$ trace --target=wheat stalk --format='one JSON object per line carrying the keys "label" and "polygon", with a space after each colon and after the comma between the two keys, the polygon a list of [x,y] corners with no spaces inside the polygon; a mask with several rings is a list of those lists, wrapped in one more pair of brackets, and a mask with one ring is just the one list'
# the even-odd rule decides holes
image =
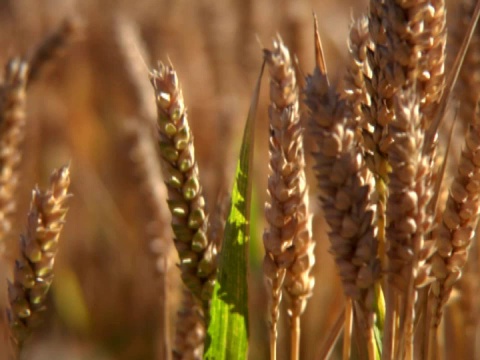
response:
{"label": "wheat stalk", "polygon": [[315,281],[309,274],[314,262],[314,244],[311,238],[310,217],[308,211],[308,194],[305,175],[305,164],[303,148],[303,130],[301,126],[298,108],[298,91],[295,78],[295,73],[288,50],[279,37],[273,44],[273,50],[264,50],[265,58],[270,71],[270,105],[269,109],[270,127],[270,167],[272,172],[268,181],[268,193],[270,198],[265,207],[265,212],[269,227],[264,234],[264,244],[266,253],[264,261],[264,269],[271,286],[270,311],[271,315],[270,334],[271,358],[276,359],[277,326],[283,285],[290,302],[287,306],[291,321],[291,359],[299,359],[300,317],[305,307],[307,299],[310,295]]}
{"label": "wheat stalk", "polygon": [[15,264],[13,283],[9,283],[8,288],[10,307],[7,314],[12,332],[13,339],[20,350],[33,327],[41,320],[42,313],[46,310],[45,303],[49,288],[53,280],[53,267],[58,248],[59,237],[64,224],[67,211],[66,202],[70,196],[68,189],[70,182],[69,167],[65,166],[53,172],[50,179],[50,188],[46,191],[41,191],[37,188],[33,190],[30,210],[28,216],[26,234],[20,238],[20,247],[21,253]]}

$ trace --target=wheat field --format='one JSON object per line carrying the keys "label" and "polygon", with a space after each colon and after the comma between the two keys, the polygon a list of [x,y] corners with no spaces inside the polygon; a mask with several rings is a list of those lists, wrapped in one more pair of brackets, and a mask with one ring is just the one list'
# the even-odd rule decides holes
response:
{"label": "wheat field", "polygon": [[237,355],[250,359],[330,359],[480,359],[480,251],[476,229],[480,204],[480,109],[480,30],[474,30],[467,52],[463,45],[477,3],[472,0],[335,0],[116,1],[0,0],[0,243],[0,359],[202,359],[206,328],[211,320],[210,308],[222,245],[244,125],[260,68],[266,62],[255,116],[254,160],[251,168],[250,237],[248,256],[248,355]]}

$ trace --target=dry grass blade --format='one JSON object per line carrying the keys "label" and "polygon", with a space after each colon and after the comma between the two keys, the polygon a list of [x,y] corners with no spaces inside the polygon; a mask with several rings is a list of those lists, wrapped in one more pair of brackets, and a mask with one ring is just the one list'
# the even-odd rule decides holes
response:
{"label": "dry grass blade", "polygon": [[291,320],[291,359],[299,359],[300,317],[305,308],[308,296],[309,298],[315,281],[309,274],[314,262],[314,244],[311,237],[310,216],[308,212],[308,193],[306,183],[303,143],[303,131],[300,121],[298,106],[298,90],[295,78],[295,73],[290,55],[282,40],[278,38],[274,43],[273,50],[265,50],[265,59],[270,71],[270,105],[269,109],[270,127],[270,167],[272,172],[268,181],[268,193],[270,198],[266,205],[265,212],[269,227],[264,233],[265,259],[265,273],[271,284],[271,358],[275,359],[276,350],[277,326],[282,285],[288,297],[287,309]]}
{"label": "dry grass blade", "polygon": [[18,166],[21,160],[20,146],[24,138],[26,91],[28,68],[27,63],[19,59],[13,59],[7,65],[5,71],[5,80],[0,89],[0,147],[2,150],[0,153],[0,255],[6,251],[6,239],[11,229],[11,217],[16,208],[15,193],[18,183]]}
{"label": "dry grass blade", "polygon": [[347,105],[329,84],[325,73],[316,67],[313,74],[307,77],[306,94],[306,104],[309,108],[312,133],[319,148],[314,155],[316,162],[315,170],[320,192],[320,198],[327,222],[330,228],[329,236],[331,244],[331,252],[335,259],[343,284],[343,288],[346,296],[357,302],[361,310],[357,317],[361,319],[371,358],[374,352],[373,328],[375,297],[375,282],[380,278],[380,264],[377,258],[377,240],[375,236],[375,208],[372,204],[375,198],[373,179],[363,159],[362,152],[357,143],[355,134],[356,124],[354,117],[349,111]]}
{"label": "dry grass blade", "polygon": [[187,287],[202,304],[203,308],[207,311],[216,276],[216,245],[207,236],[207,217],[205,211],[205,201],[203,197],[194,153],[193,138],[188,122],[182,93],[176,73],[171,66],[166,66],[160,63],[158,68],[150,73],[150,78],[155,91],[155,95],[157,106],[160,155],[162,159],[162,172],[165,179],[168,191],[168,203],[172,216],[172,227],[175,237],[174,242],[180,257],[179,267],[183,281]]}
{"label": "dry grass blade", "polygon": [[32,53],[29,57],[29,63],[30,69],[28,77],[28,84],[36,80],[45,66],[54,59],[61,55],[65,49],[79,34],[81,27],[81,21],[77,18],[71,17],[73,18],[68,18],[61,24],[59,28],[50,35],[46,37],[38,47],[34,49]]}
{"label": "dry grass blade", "polygon": [[8,293],[11,307],[8,312],[8,316],[13,338],[16,344],[20,348],[34,326],[41,320],[41,316],[45,309],[46,296],[53,280],[53,268],[58,247],[59,237],[64,224],[67,211],[66,202],[70,196],[68,189],[70,183],[69,168],[65,166],[53,172],[50,181],[50,186],[47,191],[33,190],[31,205],[28,217],[26,232],[21,238],[20,245],[21,254],[15,264],[13,283],[9,283]]}

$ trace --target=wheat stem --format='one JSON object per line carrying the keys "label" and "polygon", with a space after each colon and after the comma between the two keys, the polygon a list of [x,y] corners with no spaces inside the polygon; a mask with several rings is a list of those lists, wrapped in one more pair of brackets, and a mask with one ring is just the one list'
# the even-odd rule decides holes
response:
{"label": "wheat stem", "polygon": [[290,359],[293,360],[297,360],[299,359],[300,347],[300,316],[298,315],[293,315],[290,320],[291,322],[291,354]]}
{"label": "wheat stem", "polygon": [[342,360],[349,360],[351,356],[352,337],[353,319],[353,304],[351,299],[347,299],[346,303],[345,312],[344,336],[343,343],[343,354]]}

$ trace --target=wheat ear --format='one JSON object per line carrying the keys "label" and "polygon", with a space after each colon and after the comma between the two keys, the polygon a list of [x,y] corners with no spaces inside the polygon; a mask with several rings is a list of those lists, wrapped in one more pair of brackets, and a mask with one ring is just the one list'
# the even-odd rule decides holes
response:
{"label": "wheat ear", "polygon": [[398,336],[399,342],[397,358],[413,359],[413,341],[415,314],[415,304],[418,296],[417,289],[428,284],[433,280],[430,276],[430,265],[427,261],[433,252],[434,240],[427,240],[427,234],[431,231],[433,220],[433,215],[427,211],[433,194],[430,173],[430,158],[422,153],[424,136],[419,99],[414,89],[410,89],[398,93],[395,97],[395,118],[388,127],[393,141],[389,148],[388,155],[391,171],[389,175],[387,211],[388,224],[386,230],[388,242],[387,254],[389,259],[387,273],[389,283],[397,290],[396,294],[404,305],[403,310],[400,314],[400,321]]}
{"label": "wheat ear", "polygon": [[161,310],[160,315],[161,325],[159,330],[161,342],[159,349],[162,359],[168,360],[170,355],[169,342],[169,321],[167,283],[167,273],[169,266],[169,258],[172,254],[171,233],[169,225],[170,215],[166,209],[167,192],[160,169],[155,140],[150,125],[143,121],[132,119],[126,122],[124,128],[130,151],[129,152],[144,203],[147,210],[147,219],[146,234],[151,252],[155,256],[157,273],[160,290],[158,304]]}
{"label": "wheat ear", "polygon": [[26,89],[28,73],[28,68],[27,63],[19,59],[13,59],[7,65],[5,71],[5,79],[0,89],[0,147],[2,150],[0,153],[0,254],[5,252],[6,248],[6,239],[11,229],[11,217],[14,212],[16,207],[15,194],[18,184],[18,166],[21,160],[21,154],[20,147],[24,137],[25,117]]}
{"label": "wheat ear", "polygon": [[175,237],[174,242],[179,254],[180,262],[179,266],[183,282],[203,305],[204,309],[208,310],[208,303],[211,297],[216,276],[216,245],[207,238],[207,217],[205,211],[205,203],[202,193],[194,152],[193,137],[189,127],[186,111],[176,72],[171,66],[166,66],[160,63],[157,69],[150,72],[150,79],[155,91],[158,117],[158,129],[160,153],[162,160],[162,172],[166,182],[168,193],[168,203],[172,216],[172,227]]}
{"label": "wheat ear", "polygon": [[440,323],[443,307],[449,297],[454,284],[462,276],[462,270],[466,263],[468,255],[468,251],[477,226],[480,206],[479,184],[480,176],[480,107],[477,103],[475,119],[471,124],[467,133],[464,147],[459,164],[458,171],[450,188],[450,192],[445,209],[443,213],[442,220],[435,233],[435,237],[437,245],[437,251],[432,260],[432,270],[436,279],[431,288],[431,295],[432,327],[437,328]]}
{"label": "wheat ear", "polygon": [[[372,199],[375,199],[373,179],[363,159],[362,152],[356,141],[355,133],[356,125],[355,116],[349,112],[347,105],[329,84],[321,61],[317,63],[313,75],[308,76],[305,92],[311,120],[311,130],[318,146],[318,151],[314,154],[316,162],[315,170],[320,192],[320,199],[330,231],[331,252],[335,259],[342,281],[345,295],[356,302],[357,314],[363,324],[367,340],[370,358],[374,357],[373,329],[375,296],[375,282],[380,278],[380,266],[377,256],[377,245],[375,221],[375,208],[372,204]],[[321,51],[317,50],[317,58]]]}
{"label": "wheat ear", "polygon": [[279,37],[273,44],[273,50],[264,50],[265,56],[270,72],[270,104],[269,108],[270,128],[270,137],[269,141],[271,174],[268,180],[268,188],[269,200],[266,205],[265,212],[269,227],[264,233],[265,259],[265,273],[271,285],[271,322],[270,326],[271,358],[275,359],[276,349],[277,327],[282,288],[284,286],[289,302],[287,306],[291,321],[291,359],[298,359],[299,353],[300,325],[300,316],[305,308],[307,299],[310,295],[315,281],[309,274],[314,262],[314,244],[311,238],[311,228],[308,210],[308,194],[305,175],[305,164],[303,146],[303,134],[298,109],[298,92],[294,70],[288,50]]}
{"label": "wheat ear", "polygon": [[20,238],[20,248],[21,254],[15,263],[13,283],[9,283],[8,291],[9,295],[10,307],[7,314],[15,343],[20,348],[32,329],[39,321],[46,308],[45,301],[51,284],[53,280],[53,270],[55,258],[58,249],[59,237],[65,221],[65,217],[68,209],[66,203],[70,196],[68,189],[70,182],[69,168],[65,166],[53,172],[50,179],[50,186],[47,191],[33,190],[30,210],[28,216],[26,234]]}
{"label": "wheat ear", "polygon": [[61,25],[51,34],[45,37],[45,38],[33,51],[29,58],[30,72],[29,70],[28,81],[30,83],[36,80],[45,66],[47,64],[62,54],[65,49],[79,34],[81,27],[81,21],[77,18],[74,17],[65,19]]}

